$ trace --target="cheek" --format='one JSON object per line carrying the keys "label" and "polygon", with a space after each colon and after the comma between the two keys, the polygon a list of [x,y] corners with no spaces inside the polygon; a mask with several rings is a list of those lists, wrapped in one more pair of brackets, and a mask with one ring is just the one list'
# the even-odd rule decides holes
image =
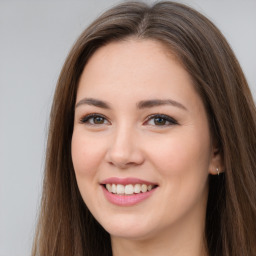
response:
{"label": "cheek", "polygon": [[72,139],[71,150],[72,148],[72,159],[75,171],[77,177],[80,176],[87,176],[94,175],[97,169],[96,168],[100,163],[100,162],[104,156],[103,147],[102,143],[99,142],[90,136],[81,134],[81,133],[74,131]]}
{"label": "cheek", "polygon": [[[206,201],[207,193],[207,184],[208,171],[210,160],[210,141],[207,136],[201,140],[199,134],[200,133],[184,133],[180,134],[176,133],[175,136],[171,136],[167,139],[161,141],[161,146],[156,150],[150,152],[153,165],[158,172],[160,177],[163,190],[163,201],[159,203],[159,209],[165,209],[165,212],[169,212],[176,208],[175,213],[173,218],[186,213],[192,209],[198,207],[201,209],[199,205]],[[169,201],[169,205],[165,203]]]}
{"label": "cheek", "polygon": [[179,176],[184,175],[188,176],[190,173],[194,175],[198,174],[203,173],[207,176],[208,168],[210,163],[211,147],[210,141],[208,133],[203,134],[198,131],[190,130],[188,129],[189,132],[182,132],[173,134],[166,138],[166,136],[163,140],[159,140],[154,144],[158,144],[158,146],[154,145],[148,146],[151,152],[148,154],[151,154],[155,167],[166,177],[175,175]]}
{"label": "cheek", "polygon": [[104,156],[103,149],[103,144],[92,136],[86,134],[82,131],[74,130],[72,138],[71,151],[73,164],[77,183],[80,193],[86,205],[91,209],[93,209],[94,201],[92,195],[96,190],[98,186],[98,170]]}

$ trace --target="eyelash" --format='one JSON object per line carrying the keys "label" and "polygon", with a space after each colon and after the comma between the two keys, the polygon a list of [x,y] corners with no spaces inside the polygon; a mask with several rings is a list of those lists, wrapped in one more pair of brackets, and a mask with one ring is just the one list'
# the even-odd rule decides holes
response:
{"label": "eyelash", "polygon": [[[103,115],[95,113],[84,116],[80,119],[80,123],[85,124],[93,125],[97,126],[98,125],[102,125],[106,124],[105,122],[106,120],[109,124],[110,123],[107,118]],[[173,118],[167,115],[161,114],[153,114],[149,116],[148,116],[146,120],[143,124],[143,125],[148,123],[150,121],[155,119],[156,120],[157,118],[162,119],[165,123],[162,125],[156,125],[155,122],[151,125],[154,126],[162,126],[164,127],[172,125],[178,125],[178,122]],[[103,123],[96,124],[90,122],[90,119],[94,119],[95,121],[95,118],[101,118],[103,119]],[[170,124],[166,124],[167,121]]]}
{"label": "eyelash", "polygon": [[103,122],[107,121],[109,124],[109,122],[105,116],[100,114],[94,113],[92,114],[90,114],[85,116],[80,119],[80,123],[84,124],[95,125],[103,125],[101,124],[90,123],[89,121],[94,118],[94,119],[99,117],[100,118],[101,118],[105,121]]}
{"label": "eyelash", "polygon": [[173,118],[167,115],[163,114],[153,114],[148,117],[147,118],[146,122],[144,123],[147,123],[152,120],[154,121],[155,118],[155,121],[158,117],[159,118],[166,122],[169,122],[169,124],[164,123],[163,125],[157,125],[154,123],[155,124],[151,126],[164,126],[162,127],[173,125],[178,125],[178,122]]}

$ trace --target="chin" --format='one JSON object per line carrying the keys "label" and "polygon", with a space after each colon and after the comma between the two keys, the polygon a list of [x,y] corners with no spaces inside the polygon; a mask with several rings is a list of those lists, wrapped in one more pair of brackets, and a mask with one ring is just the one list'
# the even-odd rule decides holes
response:
{"label": "chin", "polygon": [[148,230],[148,232],[144,229],[145,230],[136,229],[138,230],[124,229],[118,228],[120,229],[112,229],[106,230],[110,235],[111,237],[115,237],[132,240],[142,240],[149,239],[151,235],[151,234]]}
{"label": "chin", "polygon": [[[126,217],[121,220],[117,218],[113,221],[108,221],[107,223],[106,218],[101,224],[105,230],[109,233],[111,237],[117,237],[135,240],[140,240],[142,239],[149,238],[152,233],[152,222],[150,226],[148,223],[144,223],[135,219],[133,220],[128,220]],[[150,229],[148,228],[151,227]]]}

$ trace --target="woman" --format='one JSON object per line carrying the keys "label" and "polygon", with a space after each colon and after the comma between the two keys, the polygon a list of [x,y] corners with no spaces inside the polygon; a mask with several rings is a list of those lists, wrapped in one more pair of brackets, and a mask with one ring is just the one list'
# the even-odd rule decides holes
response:
{"label": "woman", "polygon": [[181,4],[169,2],[161,2],[150,7],[143,3],[131,2],[117,6],[102,15],[82,33],[68,56],[61,73],[56,90],[51,114],[42,204],[33,255],[166,255],[251,256],[256,254],[256,159],[256,119],[254,102],[243,73],[230,47],[218,29],[206,18],[194,10]]}

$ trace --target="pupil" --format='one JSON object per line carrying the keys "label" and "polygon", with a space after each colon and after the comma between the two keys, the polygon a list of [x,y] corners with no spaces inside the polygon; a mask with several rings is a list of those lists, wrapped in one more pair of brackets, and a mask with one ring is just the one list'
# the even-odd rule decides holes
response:
{"label": "pupil", "polygon": [[156,117],[158,118],[155,118],[154,123],[157,125],[164,125],[166,122],[166,120],[160,117]]}
{"label": "pupil", "polygon": [[102,117],[94,117],[94,123],[97,124],[102,124],[104,121]]}

